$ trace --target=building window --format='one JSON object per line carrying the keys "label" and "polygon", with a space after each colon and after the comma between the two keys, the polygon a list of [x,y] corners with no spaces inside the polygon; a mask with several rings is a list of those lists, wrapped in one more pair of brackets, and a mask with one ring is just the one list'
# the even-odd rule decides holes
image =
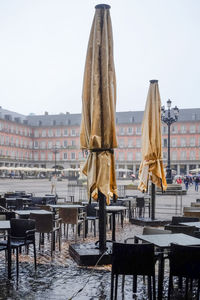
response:
{"label": "building window", "polygon": [[76,159],[76,156],[75,152],[71,152],[71,159],[74,160]]}
{"label": "building window", "polygon": [[128,161],[132,161],[133,159],[133,153],[132,152],[128,152],[127,155],[127,159]]}
{"label": "building window", "polygon": [[133,133],[133,127],[128,127],[127,129],[127,133],[128,135],[132,135]]}
{"label": "building window", "polygon": [[46,130],[42,130],[42,135],[41,133],[42,137],[46,137]]}
{"label": "building window", "polygon": [[43,162],[45,159],[45,154],[46,153],[42,152],[40,154],[40,158]]}
{"label": "building window", "polygon": [[181,133],[186,133],[187,129],[186,131],[186,125],[181,125]]}
{"label": "building window", "polygon": [[195,125],[191,125],[190,128],[190,133],[195,133],[196,131]]}
{"label": "building window", "polygon": [[48,137],[53,137],[53,130],[49,129],[51,130],[48,130]]}
{"label": "building window", "polygon": [[190,139],[190,145],[191,147],[195,147],[195,138],[193,137],[191,138]]}
{"label": "building window", "polygon": [[136,142],[136,146],[137,148],[141,148],[141,139],[138,139],[137,137]]}
{"label": "building window", "polygon": [[38,141],[34,141],[34,148],[38,148]]}
{"label": "building window", "polygon": [[60,141],[56,141],[55,144],[56,148],[60,148]]}
{"label": "building window", "polygon": [[167,133],[167,126],[163,125],[162,128],[162,133],[165,134]]}
{"label": "building window", "polygon": [[181,138],[181,147],[186,147],[186,138]]}
{"label": "building window", "polygon": [[64,140],[63,143],[63,147],[66,148],[67,148],[68,142],[67,144],[67,140]]}
{"label": "building window", "polygon": [[172,147],[176,147],[177,145],[177,139],[176,138],[172,138]]}
{"label": "building window", "polygon": [[181,160],[186,160],[186,151],[181,151]]}
{"label": "building window", "polygon": [[119,148],[123,148],[124,146],[124,139],[121,139],[120,137],[119,142]]}
{"label": "building window", "polygon": [[172,133],[177,133],[178,131],[177,127],[178,126],[174,125],[172,127]]}
{"label": "building window", "polygon": [[195,160],[195,151],[190,151],[190,160]]}
{"label": "building window", "polygon": [[76,136],[76,130],[75,129],[71,129],[71,136]]}
{"label": "building window", "polygon": [[166,148],[167,148],[168,142],[168,140],[164,138],[163,141],[163,147]]}
{"label": "building window", "polygon": [[34,152],[34,161],[38,161],[38,153],[36,152]]}
{"label": "building window", "polygon": [[120,127],[119,130],[119,135],[124,135],[124,127]]}
{"label": "building window", "polygon": [[39,133],[38,130],[35,130],[34,135],[34,137],[39,137]]}
{"label": "building window", "polygon": [[60,137],[61,135],[61,131],[62,130],[58,129],[56,131],[56,137]]}
{"label": "building window", "polygon": [[6,145],[9,145],[9,136],[6,136]]}
{"label": "building window", "polygon": [[45,141],[41,141],[40,146],[41,149],[45,149],[46,144]]}
{"label": "building window", "polygon": [[64,129],[64,133],[63,134],[64,136],[68,136],[68,129]]}
{"label": "building window", "polygon": [[75,140],[71,140],[71,146],[75,147],[76,145],[76,141]]}
{"label": "building window", "polygon": [[53,153],[49,152],[51,153],[48,153],[48,160],[51,161],[53,160]]}
{"label": "building window", "polygon": [[66,160],[67,160],[67,152],[63,153],[63,159]]}
{"label": "building window", "polygon": [[128,148],[133,148],[133,139],[128,139]]}
{"label": "building window", "polygon": [[136,161],[140,161],[141,159],[141,152],[136,152]]}
{"label": "building window", "polygon": [[53,145],[52,141],[48,141],[48,149],[52,149]]}
{"label": "building window", "polygon": [[136,135],[141,135],[141,127],[136,127]]}
{"label": "building window", "polygon": [[163,151],[163,159],[167,159],[167,152]]}
{"label": "building window", "polygon": [[177,160],[177,152],[176,151],[172,151],[172,160]]}
{"label": "building window", "polygon": [[81,152],[78,153],[79,159],[83,159],[83,153]]}
{"label": "building window", "polygon": [[124,152],[119,152],[119,156],[118,157],[119,161],[124,161]]}

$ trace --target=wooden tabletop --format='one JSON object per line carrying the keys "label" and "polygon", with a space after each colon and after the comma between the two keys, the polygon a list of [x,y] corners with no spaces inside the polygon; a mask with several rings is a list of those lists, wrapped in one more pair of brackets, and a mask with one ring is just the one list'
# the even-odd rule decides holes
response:
{"label": "wooden tabletop", "polygon": [[169,248],[171,243],[175,243],[179,245],[187,246],[196,245],[200,245],[200,239],[186,235],[187,234],[178,233],[176,234],[165,234],[147,235],[136,235],[135,237],[138,239],[151,243],[160,248]]}

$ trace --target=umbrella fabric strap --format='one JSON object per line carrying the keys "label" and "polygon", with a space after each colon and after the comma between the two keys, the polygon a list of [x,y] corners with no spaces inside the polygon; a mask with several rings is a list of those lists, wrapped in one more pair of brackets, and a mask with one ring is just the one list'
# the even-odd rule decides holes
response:
{"label": "umbrella fabric strap", "polygon": [[90,152],[102,152],[107,151],[113,154],[114,152],[114,150],[112,149],[106,148],[103,148],[99,149],[90,149]]}

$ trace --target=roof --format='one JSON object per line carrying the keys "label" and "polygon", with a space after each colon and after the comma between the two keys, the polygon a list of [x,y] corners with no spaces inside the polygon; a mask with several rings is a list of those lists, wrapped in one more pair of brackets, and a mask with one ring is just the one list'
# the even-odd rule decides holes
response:
{"label": "roof", "polygon": [[[3,109],[4,108],[0,107],[0,118],[21,123],[26,123],[30,126],[41,126],[45,127],[54,126],[80,126],[81,122],[81,114],[70,114],[68,111],[65,115],[64,113],[53,115],[49,115],[47,112],[43,115],[33,115],[31,114],[27,116],[18,113]],[[116,124],[141,124],[143,117],[143,111],[127,111],[125,112],[116,112]],[[180,109],[179,112],[178,122],[183,122],[200,121],[200,108],[192,108],[190,109]]]}

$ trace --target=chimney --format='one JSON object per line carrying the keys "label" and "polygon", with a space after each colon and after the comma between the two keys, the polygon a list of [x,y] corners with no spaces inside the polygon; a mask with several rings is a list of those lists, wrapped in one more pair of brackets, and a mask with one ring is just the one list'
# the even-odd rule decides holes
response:
{"label": "chimney", "polygon": [[45,115],[48,115],[48,113],[49,112],[45,111]]}

